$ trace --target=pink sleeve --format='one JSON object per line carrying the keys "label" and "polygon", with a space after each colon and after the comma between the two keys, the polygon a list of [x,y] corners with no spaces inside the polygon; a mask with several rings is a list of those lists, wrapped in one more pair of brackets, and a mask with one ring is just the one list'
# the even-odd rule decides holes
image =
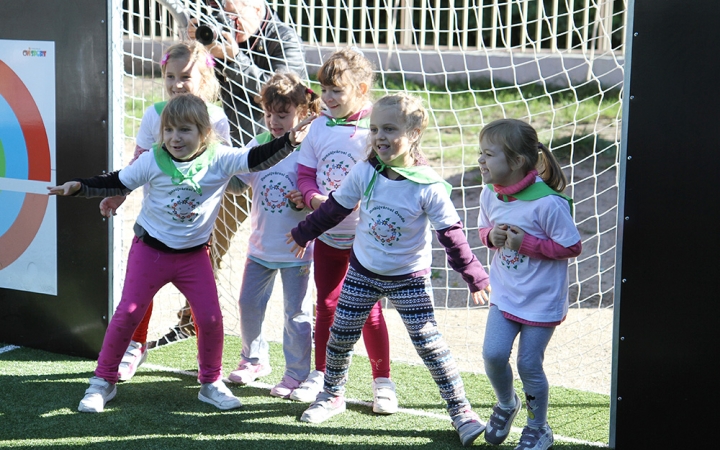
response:
{"label": "pink sleeve", "polygon": [[488,227],[484,228],[480,228],[479,231],[479,235],[482,242],[485,246],[491,249],[495,249],[497,247],[494,247],[490,241],[489,235],[492,229],[492,227]]}
{"label": "pink sleeve", "polygon": [[540,239],[530,235],[526,234],[521,245],[519,252],[532,258],[551,260],[563,260],[577,257],[582,252],[582,244],[580,240],[575,244],[566,248],[552,240],[548,239]]}
{"label": "pink sleeve", "polygon": [[316,169],[300,164],[298,164],[298,175],[297,186],[303,196],[303,202],[310,208],[312,198],[316,195],[322,195],[317,185],[316,176]]}

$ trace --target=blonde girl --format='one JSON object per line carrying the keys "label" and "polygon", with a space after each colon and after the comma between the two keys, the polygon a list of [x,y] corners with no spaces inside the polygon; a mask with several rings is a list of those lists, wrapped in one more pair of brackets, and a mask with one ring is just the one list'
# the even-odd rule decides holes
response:
{"label": "blonde girl", "polygon": [[[212,103],[218,99],[219,85],[214,70],[215,60],[198,41],[187,41],[171,45],[161,58],[160,64],[166,92],[169,99],[182,94],[195,94],[206,102],[213,132],[224,142],[228,144],[230,137],[230,129],[228,119],[221,108]],[[133,377],[138,367],[146,360],[148,353],[147,335],[153,309],[152,305],[138,326],[128,347],[119,368],[120,381],[127,381]],[[160,115],[168,101],[162,101],[149,106],[143,115],[136,139],[136,148],[131,164],[143,153],[148,151],[155,143],[160,142]],[[178,332],[188,336],[196,334],[192,321],[190,311],[187,305],[178,314],[182,324],[169,334],[174,337]],[[116,196],[103,199],[100,204],[101,214],[108,217],[115,215],[117,210],[125,200],[126,196]]]}
{"label": "blonde girl", "polygon": [[[309,376],[312,345],[312,303],[306,297],[311,265],[311,251],[303,259],[296,259],[289,251],[290,245],[285,242],[285,234],[308,214],[309,210],[297,207],[290,197],[300,195],[297,189],[298,150],[277,164],[268,170],[237,176],[243,183],[252,188],[251,232],[239,300],[242,347],[239,366],[227,376],[232,383],[247,384],[270,373],[269,346],[262,334],[262,328],[268,302],[272,293],[275,278],[278,272],[282,280],[284,304],[283,351],[285,358],[285,370],[281,381],[270,390],[271,395],[286,399]],[[283,135],[309,114],[320,112],[320,99],[295,73],[278,73],[269,79],[255,101],[264,108],[265,127],[270,131],[256,136],[247,146],[253,147]]]}
{"label": "blonde girl", "polygon": [[[327,199],[330,192],[339,188],[354,165],[364,159],[368,132],[368,121],[372,106],[369,97],[374,78],[373,65],[358,50],[346,49],[333,53],[322,65],[317,75],[321,88],[321,97],[325,106],[323,114],[311,129],[299,155],[298,183],[305,204],[315,211]],[[347,271],[359,215],[355,212],[331,229],[320,235],[314,245],[314,279],[317,291],[315,342],[315,369],[289,398],[297,401],[312,402],[321,390],[326,369],[325,351],[341,287]],[[372,386],[374,394],[373,411],[382,414],[391,414],[397,411],[397,400],[394,383],[390,379],[390,355],[387,328],[380,303],[376,303],[363,330],[364,343],[370,359],[373,379]]]}
{"label": "blonde girl", "polygon": [[427,112],[418,98],[404,94],[384,96],[374,104],[370,122],[369,156],[353,168],[341,186],[331,194],[326,202],[288,235],[298,256],[303,255],[308,242],[351,213],[359,202],[359,218],[348,273],[344,281],[327,348],[327,367],[323,391],[301,417],[301,421],[318,423],[345,411],[344,391],[353,348],[369,313],[381,298],[386,297],[396,308],[420,357],[431,372],[463,445],[470,446],[485,428],[467,400],[458,367],[440,333],[434,316],[432,286],[430,279],[432,256],[432,225],[441,244],[445,247],[449,263],[467,282],[475,303],[486,303],[488,287],[488,276],[468,245],[459,216],[450,198],[450,185],[427,165],[419,144],[428,122]]}
{"label": "blonde girl", "polygon": [[130,250],[122,298],[108,326],[98,360],[98,365],[78,409],[82,412],[103,412],[106,403],[115,397],[119,363],[136,327],[151,304],[153,296],[166,284],[173,283],[185,296],[193,309],[198,326],[203,331],[198,336],[198,354],[200,390],[197,398],[222,410],[240,407],[241,403],[221,381],[222,371],[223,326],[216,285],[207,247],[223,194],[230,179],[234,174],[267,169],[295,150],[311,117],[278,139],[244,152],[219,144],[214,137],[206,103],[190,93],[172,98],[161,113],[162,145],[154,145],[152,151],[142,153],[134,163],[119,171],[87,179],[77,179],[48,189],[51,195],[73,195],[86,197],[125,194],[146,185],[142,207],[134,228],[136,236]]}
{"label": "blonde girl", "polygon": [[485,188],[480,197],[479,232],[483,243],[495,252],[491,263],[490,280],[493,287],[483,349],[485,369],[498,399],[487,425],[485,441],[497,445],[504,443],[522,403],[513,386],[513,376],[509,360],[514,341],[519,336],[517,367],[524,388],[528,418],[516,450],[547,449],[553,445],[553,435],[547,419],[549,385],[543,368],[544,352],[555,329],[565,318],[568,310],[568,259],[578,256],[582,248],[580,236],[572,218],[572,201],[561,194],[567,182],[559,164],[547,147],[539,142],[535,129],[527,123],[513,119],[501,119],[488,124],[480,133],[480,155],[478,160]]}

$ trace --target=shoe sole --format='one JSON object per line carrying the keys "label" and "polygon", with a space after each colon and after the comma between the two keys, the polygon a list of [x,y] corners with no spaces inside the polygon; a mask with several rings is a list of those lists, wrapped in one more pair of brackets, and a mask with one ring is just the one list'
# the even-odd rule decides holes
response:
{"label": "shoe sole", "polygon": [[400,408],[396,405],[393,407],[384,409],[379,407],[376,403],[373,403],[373,412],[377,414],[385,415],[389,415],[397,413],[399,409]]}
{"label": "shoe sole", "polygon": [[[307,390],[303,390],[295,389],[291,395],[290,393],[289,399],[303,403],[311,403],[315,401],[318,394],[323,391],[318,391],[311,399],[309,392],[307,395],[303,392]],[[302,393],[297,394],[298,390]]]}
{"label": "shoe sole", "polygon": [[221,410],[225,411],[226,410],[230,410],[239,408],[243,406],[239,399],[237,405],[229,406],[223,406],[217,403],[211,399],[201,394],[198,394],[198,399],[203,402],[210,404]]}
{"label": "shoe sole", "polygon": [[232,383],[242,385],[246,385],[258,379],[266,376],[271,374],[272,370],[268,368],[267,372],[262,372],[255,374],[255,377],[246,381],[242,377],[236,376],[231,372],[226,379]]}
{"label": "shoe sole", "polygon": [[105,400],[103,404],[102,409],[98,410],[87,408],[83,408],[83,407],[82,403],[79,404],[78,409],[79,412],[92,413],[99,413],[104,411],[104,409],[105,405],[115,397],[117,392],[117,388],[115,387],[108,396]]}
{"label": "shoe sole", "polygon": [[301,422],[318,424],[323,422],[333,417],[346,411],[346,404],[343,404],[342,406],[334,410],[329,411],[328,415],[322,418],[322,420],[313,419],[312,416],[307,415],[304,412],[300,419]]}

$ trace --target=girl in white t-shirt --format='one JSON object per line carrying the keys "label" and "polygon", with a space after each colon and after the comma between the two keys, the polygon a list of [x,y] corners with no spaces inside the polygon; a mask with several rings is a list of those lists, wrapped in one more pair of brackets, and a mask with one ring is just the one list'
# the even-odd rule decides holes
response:
{"label": "girl in white t-shirt", "polygon": [[[263,171],[238,175],[239,180],[252,189],[251,230],[243,279],[240,291],[239,302],[242,349],[238,368],[229,374],[228,380],[241,384],[247,384],[271,372],[269,361],[269,346],[261,332],[268,302],[272,293],[275,279],[278,272],[282,280],[284,305],[283,350],[285,358],[285,369],[283,379],[271,389],[270,394],[277,397],[286,398],[309,376],[311,362],[313,307],[306,295],[313,253],[309,252],[301,259],[296,259],[289,251],[290,245],[285,242],[285,234],[309,213],[303,204],[299,209],[292,199],[301,197],[296,185],[299,149],[272,168]],[[309,114],[320,112],[320,97],[307,87],[295,73],[274,74],[263,87],[256,101],[263,106],[266,127],[269,131],[256,136],[247,146],[252,147],[263,144],[283,135]]]}
{"label": "girl in white t-shirt", "polygon": [[419,147],[419,142],[428,122],[428,114],[418,98],[403,94],[385,96],[376,102],[371,115],[367,157],[353,168],[341,186],[331,194],[326,202],[288,235],[297,256],[303,256],[307,243],[350,214],[359,202],[359,220],[351,253],[349,270],[342,287],[327,347],[327,366],[323,391],[301,417],[301,421],[318,423],[345,411],[344,393],[352,351],[370,311],[384,296],[395,306],[419,355],[431,372],[463,445],[471,445],[485,428],[467,400],[458,367],[438,329],[434,314],[431,276],[432,238],[430,226],[434,227],[439,241],[446,249],[449,263],[467,282],[475,303],[483,303],[487,300],[488,276],[468,245],[460,219],[449,195],[451,186],[429,167]]}
{"label": "girl in white t-shirt", "polygon": [[[214,70],[215,60],[206,50],[204,46],[196,41],[187,41],[174,44],[168,48],[160,62],[161,70],[167,96],[171,99],[178,95],[190,93],[202,98],[206,103],[213,130],[218,137],[226,144],[230,142],[229,122],[222,108],[213,104],[218,99],[219,85]],[[138,367],[146,360],[148,353],[147,334],[153,310],[152,304],[135,331],[119,367],[120,381],[127,381],[133,377]],[[160,115],[168,101],[162,101],[149,106],[143,115],[136,139],[136,149],[131,164],[143,153],[148,151],[152,146],[160,141],[161,132]],[[181,324],[168,334],[174,337],[177,332],[188,336],[196,334],[187,305],[178,314]],[[100,204],[101,214],[107,217],[113,216],[125,200],[126,196],[115,196],[103,199]]]}
{"label": "girl in white t-shirt", "polygon": [[[317,74],[325,110],[310,130],[299,155],[298,184],[305,204],[315,211],[327,198],[330,192],[341,186],[352,167],[364,158],[368,133],[368,117],[372,107],[368,97],[374,78],[373,64],[357,49],[343,49],[332,54],[323,64]],[[290,399],[311,403],[322,389],[324,373],[326,369],[325,351],[341,287],[346,274],[359,213],[353,212],[344,220],[318,237],[314,245],[314,278],[317,294],[315,330],[315,371],[291,394]],[[390,357],[388,333],[380,302],[374,306],[363,330],[364,343],[370,360],[373,380],[372,385],[374,394],[373,411],[380,414],[393,414],[398,409],[394,383],[390,378]]]}
{"label": "girl in white t-shirt", "polygon": [[498,399],[487,425],[485,438],[488,443],[499,445],[505,440],[522,403],[513,386],[513,377],[509,359],[514,340],[519,336],[517,367],[524,391],[528,417],[517,449],[547,449],[553,445],[553,435],[547,421],[549,387],[543,368],[544,352],[556,326],[564,320],[568,310],[568,259],[578,256],[581,251],[581,239],[572,217],[572,201],[561,194],[567,182],[559,164],[547,147],[540,143],[533,127],[519,120],[503,119],[488,124],[480,133],[480,170],[485,187],[480,198],[479,233],[484,244],[495,251],[491,265],[490,281],[493,286],[483,348],[485,369]]}
{"label": "girl in white t-shirt", "polygon": [[151,304],[154,295],[166,284],[173,283],[186,297],[192,308],[199,328],[203,331],[198,334],[198,376],[201,386],[198,398],[223,410],[240,407],[241,403],[222,382],[222,354],[224,334],[217,290],[208,250],[208,243],[225,189],[234,174],[267,169],[292,153],[304,134],[304,129],[314,116],[309,117],[282,137],[244,152],[218,143],[214,137],[205,101],[191,94],[173,97],[161,113],[162,145],[156,144],[150,152],[142,153],[134,163],[119,171],[87,179],[78,179],[48,189],[51,195],[76,195],[86,197],[126,194],[145,185],[145,193],[141,210],[134,227],[136,236],[130,249],[122,297],[108,326],[98,359],[98,365],[78,409],[82,412],[102,412],[107,401],[115,397],[119,365],[123,356],[122,349],[126,348],[137,325]]}

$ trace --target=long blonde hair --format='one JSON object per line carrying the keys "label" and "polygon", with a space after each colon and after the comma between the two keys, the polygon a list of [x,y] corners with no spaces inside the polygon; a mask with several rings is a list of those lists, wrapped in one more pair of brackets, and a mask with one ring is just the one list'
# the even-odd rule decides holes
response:
{"label": "long blonde hair", "polygon": [[197,41],[185,41],[171,45],[164,54],[161,60],[161,70],[163,78],[165,78],[167,62],[172,59],[185,59],[195,64],[201,75],[201,79],[198,85],[198,90],[197,95],[205,101],[209,103],[215,102],[218,98],[220,90],[220,86],[214,71],[215,62],[213,56],[208,52],[204,46]]}
{"label": "long blonde hair", "polygon": [[523,162],[522,168],[526,173],[533,169],[537,169],[540,176],[547,185],[557,192],[562,192],[567,184],[567,179],[561,168],[559,163],[550,150],[543,144],[539,142],[536,130],[531,125],[516,119],[499,119],[488,124],[480,131],[479,140],[486,139],[496,145],[500,145],[508,160],[522,158]]}

